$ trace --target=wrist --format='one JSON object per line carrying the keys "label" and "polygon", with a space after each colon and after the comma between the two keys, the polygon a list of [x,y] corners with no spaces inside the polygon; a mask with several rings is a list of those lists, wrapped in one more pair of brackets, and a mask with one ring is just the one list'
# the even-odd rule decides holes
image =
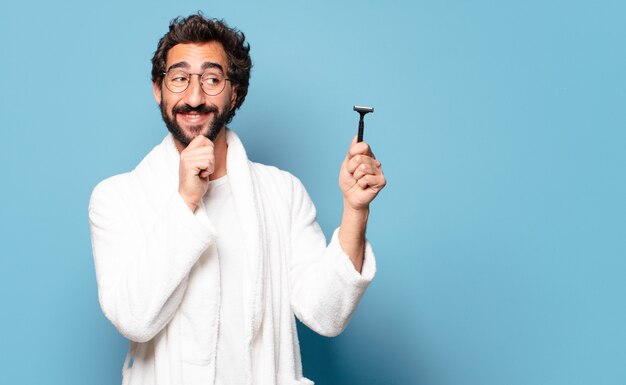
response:
{"label": "wrist", "polygon": [[360,272],[362,267],[365,247],[365,234],[369,211],[369,207],[361,208],[354,208],[344,201],[344,207],[341,224],[339,230],[338,236],[340,245],[345,254],[349,257],[356,271]]}
{"label": "wrist", "polygon": [[192,199],[190,199],[187,197],[179,190],[179,194],[183,200],[189,208],[193,214],[196,210],[197,209],[199,204],[195,201]]}
{"label": "wrist", "polygon": [[344,202],[341,224],[341,232],[344,236],[344,239],[348,238],[354,240],[363,240],[369,215],[369,207],[361,208],[355,208]]}
{"label": "wrist", "polygon": [[369,215],[369,205],[361,207],[355,207],[351,205],[344,199],[343,208],[343,218],[347,217],[354,220],[363,220],[366,222]]}

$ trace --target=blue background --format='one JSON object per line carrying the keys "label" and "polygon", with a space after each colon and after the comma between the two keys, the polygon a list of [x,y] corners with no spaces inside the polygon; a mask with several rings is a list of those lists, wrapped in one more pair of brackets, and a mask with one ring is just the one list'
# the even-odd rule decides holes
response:
{"label": "blue background", "polygon": [[252,159],[286,168],[301,178],[317,205],[319,221],[328,235],[340,221],[341,196],[336,184],[338,168],[358,123],[352,104],[374,105],[376,112],[367,116],[365,137],[383,164],[389,184],[373,205],[368,234],[377,251],[379,271],[346,332],[330,340],[300,327],[305,374],[319,384],[520,385],[626,384],[626,154],[626,4],[622,1],[319,1],[22,1],[3,1],[0,6],[1,243],[0,382],[7,384],[118,384],[127,343],[100,313],[86,216],[90,190],[103,178],[131,169],[166,133],[151,93],[150,59],[171,18],[201,10],[245,31],[251,45],[254,65],[249,96],[231,126],[240,134]]}

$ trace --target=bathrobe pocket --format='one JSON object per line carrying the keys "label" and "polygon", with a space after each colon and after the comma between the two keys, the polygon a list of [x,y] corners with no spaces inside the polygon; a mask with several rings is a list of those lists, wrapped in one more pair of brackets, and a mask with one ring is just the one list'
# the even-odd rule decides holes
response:
{"label": "bathrobe pocket", "polygon": [[181,343],[181,357],[183,361],[198,365],[208,365],[213,359],[215,354],[216,344],[216,334],[213,320],[217,307],[208,308],[194,309],[193,314],[188,314],[182,313],[180,319]]}

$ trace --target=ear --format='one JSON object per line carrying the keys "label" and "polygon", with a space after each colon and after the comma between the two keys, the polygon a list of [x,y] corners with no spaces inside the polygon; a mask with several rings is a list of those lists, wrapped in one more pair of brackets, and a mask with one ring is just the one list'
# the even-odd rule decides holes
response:
{"label": "ear", "polygon": [[161,88],[158,82],[153,82],[153,91],[154,97],[158,105],[162,104],[161,103],[162,97],[161,92]]}
{"label": "ear", "polygon": [[234,109],[236,103],[238,87],[234,86],[231,85],[232,89],[230,101],[231,103],[230,108],[231,110]]}

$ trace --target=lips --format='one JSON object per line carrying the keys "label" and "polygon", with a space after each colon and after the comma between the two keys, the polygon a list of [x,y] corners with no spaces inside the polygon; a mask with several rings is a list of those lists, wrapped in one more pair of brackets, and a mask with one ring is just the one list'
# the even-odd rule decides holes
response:
{"label": "lips", "polygon": [[192,107],[186,104],[174,107],[172,112],[175,114],[177,120],[180,119],[181,123],[191,125],[198,125],[206,123],[209,119],[210,113],[217,114],[218,110],[217,106],[211,105],[206,105],[202,104],[196,107]]}
{"label": "lips", "polygon": [[176,115],[182,119],[182,120],[191,124],[196,124],[204,122],[208,117],[210,115],[207,113],[189,112],[191,113],[179,113]]}

